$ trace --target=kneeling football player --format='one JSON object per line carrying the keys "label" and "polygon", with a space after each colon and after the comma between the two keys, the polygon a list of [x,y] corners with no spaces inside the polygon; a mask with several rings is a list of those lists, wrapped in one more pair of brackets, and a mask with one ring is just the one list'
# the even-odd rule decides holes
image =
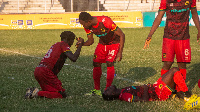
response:
{"label": "kneeling football player", "polygon": [[64,64],[66,59],[68,58],[72,61],[75,62],[78,58],[80,54],[81,49],[84,41],[83,39],[79,37],[78,41],[79,45],[77,48],[76,52],[73,54],[70,50],[71,45],[74,43],[75,35],[73,32],[69,31],[65,31],[60,34],[61,39],[61,42],[58,42],[51,46],[51,47],[43,58],[39,64],[35,69],[34,74],[36,80],[37,80],[41,87],[42,91],[38,91],[40,90],[37,88],[28,88],[26,92],[25,98],[27,99],[37,97],[37,96],[49,98],[64,98],[67,96],[61,82],[58,78],[57,75],[60,71],[62,68]]}

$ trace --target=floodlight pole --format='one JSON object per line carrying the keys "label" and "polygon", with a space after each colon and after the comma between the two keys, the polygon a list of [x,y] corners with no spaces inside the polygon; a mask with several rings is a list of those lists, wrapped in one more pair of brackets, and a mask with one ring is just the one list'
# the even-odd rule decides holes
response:
{"label": "floodlight pole", "polygon": [[19,12],[19,0],[18,1],[18,14]]}
{"label": "floodlight pole", "polygon": [[73,0],[71,0],[71,12],[73,12]]}
{"label": "floodlight pole", "polygon": [[46,0],[45,1],[45,14],[46,12]]}
{"label": "floodlight pole", "polygon": [[97,11],[99,11],[99,0],[97,0]]}

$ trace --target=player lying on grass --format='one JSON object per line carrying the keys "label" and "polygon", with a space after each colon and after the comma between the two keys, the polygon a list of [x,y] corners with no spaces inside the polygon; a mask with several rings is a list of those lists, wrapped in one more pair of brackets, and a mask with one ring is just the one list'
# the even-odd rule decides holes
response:
{"label": "player lying on grass", "polygon": [[78,42],[79,42],[79,46],[77,48],[76,52],[73,54],[70,49],[71,45],[74,43],[75,35],[73,32],[69,31],[65,31],[60,34],[61,39],[61,42],[58,42],[51,46],[51,47],[47,53],[43,58],[39,64],[36,68],[34,74],[36,80],[37,80],[41,87],[42,91],[38,91],[40,90],[37,88],[29,88],[27,89],[25,97],[26,99],[31,98],[37,97],[37,96],[49,98],[65,98],[66,96],[65,90],[62,86],[62,84],[60,80],[58,79],[57,75],[60,71],[62,68],[64,64],[66,59],[68,58],[72,61],[75,62],[78,58],[84,41],[83,39],[79,37]]}
{"label": "player lying on grass", "polygon": [[118,99],[123,100],[128,102],[147,101],[156,101],[154,100],[162,101],[167,100],[170,96],[174,89],[175,85],[177,85],[179,89],[180,89],[182,94],[180,94],[177,96],[181,99],[185,99],[183,100],[188,101],[191,95],[191,94],[188,90],[188,88],[182,75],[178,68],[175,67],[171,69],[166,73],[159,78],[154,84],[150,84],[139,86],[132,86],[126,87],[122,89],[118,89],[115,85],[113,85],[109,87],[104,91],[102,95],[104,100],[111,100]]}

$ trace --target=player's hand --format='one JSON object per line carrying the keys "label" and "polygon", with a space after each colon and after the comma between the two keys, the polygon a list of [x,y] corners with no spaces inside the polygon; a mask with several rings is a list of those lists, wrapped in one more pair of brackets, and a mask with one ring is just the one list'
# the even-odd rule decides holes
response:
{"label": "player's hand", "polygon": [[118,52],[116,57],[115,60],[115,61],[119,61],[118,62],[122,60],[122,53],[120,52]]}
{"label": "player's hand", "polygon": [[197,44],[198,42],[200,46],[199,38],[200,40],[200,33],[198,33],[197,36]]}
{"label": "player's hand", "polygon": [[77,49],[79,45],[83,45],[84,41],[84,39],[80,37],[77,38],[76,36],[76,40],[79,42],[76,43],[76,47]]}
{"label": "player's hand", "polygon": [[144,49],[145,49],[149,48],[149,45],[151,41],[151,37],[147,37],[146,42],[145,40],[145,44],[143,48]]}

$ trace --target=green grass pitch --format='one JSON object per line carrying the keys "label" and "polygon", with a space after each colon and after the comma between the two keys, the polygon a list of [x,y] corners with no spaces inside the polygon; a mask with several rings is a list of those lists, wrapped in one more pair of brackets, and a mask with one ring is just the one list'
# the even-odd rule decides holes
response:
{"label": "green grass pitch", "polygon": [[[165,111],[183,111],[184,102],[178,99],[170,99],[166,101],[142,102],[130,103],[118,100],[112,101],[104,101],[101,97],[93,96],[85,96],[83,95],[93,89],[92,68],[93,68],[92,63],[93,54],[98,41],[98,37],[94,36],[95,40],[94,44],[88,47],[83,47],[79,58],[75,64],[68,59],[66,60],[66,64],[58,75],[59,78],[62,82],[68,96],[66,99],[50,99],[42,98],[26,100],[24,98],[26,88],[31,87],[40,87],[33,75],[35,67],[38,65],[41,59],[46,53],[53,43],[60,41],[60,33],[66,30],[62,30],[0,30],[0,112],[38,111],[36,112],[44,111],[67,112],[91,112],[95,111],[100,112],[130,112],[139,111],[143,112],[150,111],[156,112]],[[149,49],[142,50],[146,38],[150,30],[149,26],[148,28],[126,28],[122,29],[126,36],[122,62],[115,63],[115,67],[117,76],[112,83],[119,87],[123,87],[140,84],[153,83],[160,77],[160,71],[163,64],[161,60],[161,52],[163,31],[163,27],[158,28],[152,38]],[[187,77],[186,82],[192,93],[200,96],[200,89],[198,86],[197,82],[200,78],[200,47],[196,41],[197,31],[195,27],[191,26],[190,28],[192,55],[192,59],[191,63],[187,65]],[[67,29],[74,32],[77,37],[82,37],[87,41],[86,32],[82,29]],[[101,90],[104,90],[106,83],[105,75],[102,75],[101,82]],[[106,74],[106,66],[104,63],[101,70]],[[73,52],[76,50],[75,45],[71,48]],[[176,60],[172,67],[177,67]],[[199,109],[194,109],[193,111],[200,111]]]}

